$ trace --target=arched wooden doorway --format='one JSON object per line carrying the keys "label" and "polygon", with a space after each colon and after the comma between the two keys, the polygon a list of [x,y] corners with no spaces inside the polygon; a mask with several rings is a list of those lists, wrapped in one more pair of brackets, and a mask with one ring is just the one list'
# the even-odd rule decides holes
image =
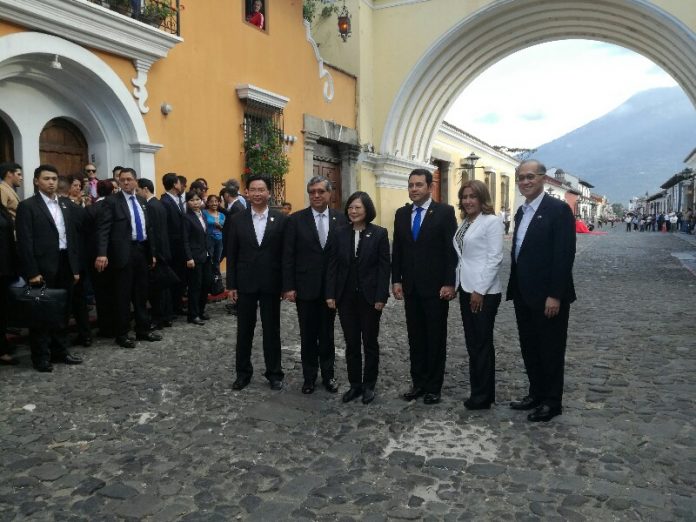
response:
{"label": "arched wooden doorway", "polygon": [[0,163],[7,162],[14,162],[14,142],[12,134],[6,123],[0,117]]}
{"label": "arched wooden doorway", "polygon": [[42,164],[48,163],[55,166],[61,176],[75,175],[82,176],[83,169],[88,160],[88,151],[86,139],[78,127],[64,118],[55,118],[47,123],[40,135],[40,160]]}

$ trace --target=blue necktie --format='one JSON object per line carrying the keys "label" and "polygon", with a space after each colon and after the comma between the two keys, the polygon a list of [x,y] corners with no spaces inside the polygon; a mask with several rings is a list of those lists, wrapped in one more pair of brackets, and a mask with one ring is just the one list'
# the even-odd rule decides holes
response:
{"label": "blue necktie", "polygon": [[130,199],[132,207],[134,213],[134,217],[136,228],[136,240],[141,243],[144,239],[144,236],[142,223],[138,207],[135,196],[131,195],[129,199]]}
{"label": "blue necktie", "polygon": [[414,241],[418,239],[419,234],[421,226],[421,212],[423,211],[423,207],[415,207],[416,215],[413,222],[412,233]]}

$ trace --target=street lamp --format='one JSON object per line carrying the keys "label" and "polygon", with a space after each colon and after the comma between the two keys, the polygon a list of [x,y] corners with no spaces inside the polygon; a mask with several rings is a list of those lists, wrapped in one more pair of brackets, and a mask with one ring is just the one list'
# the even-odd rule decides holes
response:
{"label": "street lamp", "polygon": [[351,36],[351,18],[344,1],[342,10],[338,16],[338,25],[339,33],[344,43],[348,40],[346,39]]}

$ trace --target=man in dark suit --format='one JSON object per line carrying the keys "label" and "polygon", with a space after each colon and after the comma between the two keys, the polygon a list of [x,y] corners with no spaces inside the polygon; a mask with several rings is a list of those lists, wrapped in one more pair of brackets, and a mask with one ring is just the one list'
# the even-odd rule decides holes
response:
{"label": "man in dark suit", "polygon": [[227,260],[231,266],[227,271],[227,285],[231,302],[237,303],[238,313],[236,356],[236,379],[232,386],[234,390],[241,390],[249,384],[252,376],[251,351],[258,307],[260,311],[263,329],[263,346],[266,369],[265,375],[274,391],[282,389],[284,375],[281,366],[280,319],[280,301],[282,286],[282,258],[283,236],[287,219],[281,212],[269,208],[268,204],[271,196],[271,181],[268,177],[254,175],[249,178],[247,185],[250,208],[233,216],[229,230]]}
{"label": "man in dark suit", "polygon": [[[76,231],[76,217],[68,199],[57,197],[58,171],[53,165],[41,165],[34,172],[35,195],[21,202],[17,208],[16,229],[20,271],[27,282],[32,285],[45,284],[48,288],[65,289],[68,293],[64,322],[67,327],[74,283],[79,280],[80,266],[80,247]],[[57,330],[31,329],[30,340],[33,366],[40,372],[51,372],[53,368],[51,363],[80,364],[82,359],[68,352],[68,342],[65,327]]]}
{"label": "man in dark suit", "polygon": [[163,176],[162,180],[165,191],[160,200],[166,211],[166,227],[171,257],[171,267],[181,282],[170,289],[172,320],[175,315],[185,315],[182,308],[182,299],[185,288],[186,275],[186,258],[183,245],[183,218],[186,212],[185,203],[180,200],[184,190],[180,177],[173,173],[168,173]]}
{"label": "man in dark suit", "polygon": [[437,404],[440,400],[445,368],[449,301],[455,297],[455,272],[458,259],[452,243],[457,226],[453,207],[432,201],[432,174],[424,169],[415,169],[409,176],[408,185],[409,197],[412,203],[397,210],[395,217],[392,262],[393,295],[397,299],[405,299],[405,309],[410,352],[412,388],[402,396],[408,402],[424,395],[424,404]]}
{"label": "man in dark suit", "polygon": [[313,393],[317,376],[320,369],[324,387],[328,392],[335,393],[339,390],[334,377],[335,348],[334,343],[334,324],[336,311],[328,308],[325,298],[325,285],[330,239],[337,226],[346,223],[345,215],[328,207],[331,198],[332,188],[331,182],[325,177],[315,175],[307,184],[310,206],[294,214],[289,217],[285,235],[283,257],[283,281],[284,299],[296,303],[301,339],[301,356],[304,380],[302,393],[307,394]]}
{"label": "man in dark suit", "polygon": [[[227,239],[229,235],[229,229],[231,222],[231,217],[238,213],[247,210],[239,194],[239,182],[233,179],[226,182],[224,187],[221,192],[221,198],[223,202],[221,210],[225,213],[225,221],[222,232],[222,251],[221,260],[226,258],[227,248]],[[237,315],[237,307],[235,303],[229,302],[225,305],[228,314],[233,315]],[[225,270],[229,271],[231,266],[228,259]]]}
{"label": "man in dark suit", "polygon": [[515,215],[515,230],[513,235],[511,272],[507,292],[507,300],[513,299],[522,354],[530,385],[528,395],[509,406],[515,410],[534,410],[527,416],[531,422],[548,421],[562,412],[562,401],[565,353],[570,305],[576,298],[572,276],[576,242],[575,223],[572,211],[565,202],[544,194],[545,168],[540,162],[531,159],[523,162],[516,168],[516,179],[520,192],[526,199]]}
{"label": "man in dark suit", "polygon": [[148,269],[156,264],[156,243],[153,238],[153,230],[145,200],[135,194],[137,172],[131,168],[123,168],[119,174],[120,191],[106,199],[101,211],[97,217],[98,239],[98,256],[95,261],[95,266],[99,272],[108,268],[114,287],[116,344],[125,348],[135,348],[135,340],[127,335],[130,328],[130,307],[132,303],[135,320],[136,340],[152,342],[161,340],[161,336],[151,331],[149,318],[146,306],[148,286]]}
{"label": "man in dark suit", "polygon": [[149,287],[149,300],[151,307],[152,320],[158,330],[164,327],[171,327],[173,315],[170,288],[169,283],[160,279],[167,273],[171,273],[171,255],[167,225],[167,211],[161,201],[154,196],[154,185],[151,180],[142,178],[137,180],[136,193],[146,201],[146,205],[152,228],[152,240],[155,244],[156,263],[151,275]]}

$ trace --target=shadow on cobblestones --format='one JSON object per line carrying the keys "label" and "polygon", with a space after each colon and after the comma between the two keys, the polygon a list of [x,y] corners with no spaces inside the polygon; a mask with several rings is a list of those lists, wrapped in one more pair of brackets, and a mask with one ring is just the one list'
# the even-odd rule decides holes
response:
{"label": "shadow on cobblestones", "polygon": [[[451,307],[448,365],[442,404],[405,403],[398,397],[408,386],[408,352],[402,303],[390,301],[382,321],[380,375],[374,404],[344,403],[319,387],[313,396],[303,396],[295,307],[283,302],[283,363],[287,377],[285,390],[272,393],[264,379],[259,329],[254,347],[255,377],[245,391],[232,393],[235,318],[225,315],[222,303],[209,307],[213,320],[206,329],[183,325],[165,331],[165,341],[122,351],[103,341],[84,351],[85,365],[58,368],[50,375],[31,371],[26,347],[20,347],[21,367],[0,369],[3,401],[0,411],[0,521],[27,518],[34,520],[380,520],[692,520],[696,519],[695,385],[695,278],[671,252],[696,253],[696,245],[665,234],[626,233],[616,229],[606,236],[579,236],[575,275],[579,301],[572,307],[567,360],[564,414],[546,425],[529,424],[523,414],[508,410],[507,401],[525,393],[526,384],[511,303],[502,304],[496,327],[498,402],[489,412],[469,412],[461,405],[468,388],[467,361],[457,303]],[[342,334],[337,328],[339,382],[346,384]]]}

